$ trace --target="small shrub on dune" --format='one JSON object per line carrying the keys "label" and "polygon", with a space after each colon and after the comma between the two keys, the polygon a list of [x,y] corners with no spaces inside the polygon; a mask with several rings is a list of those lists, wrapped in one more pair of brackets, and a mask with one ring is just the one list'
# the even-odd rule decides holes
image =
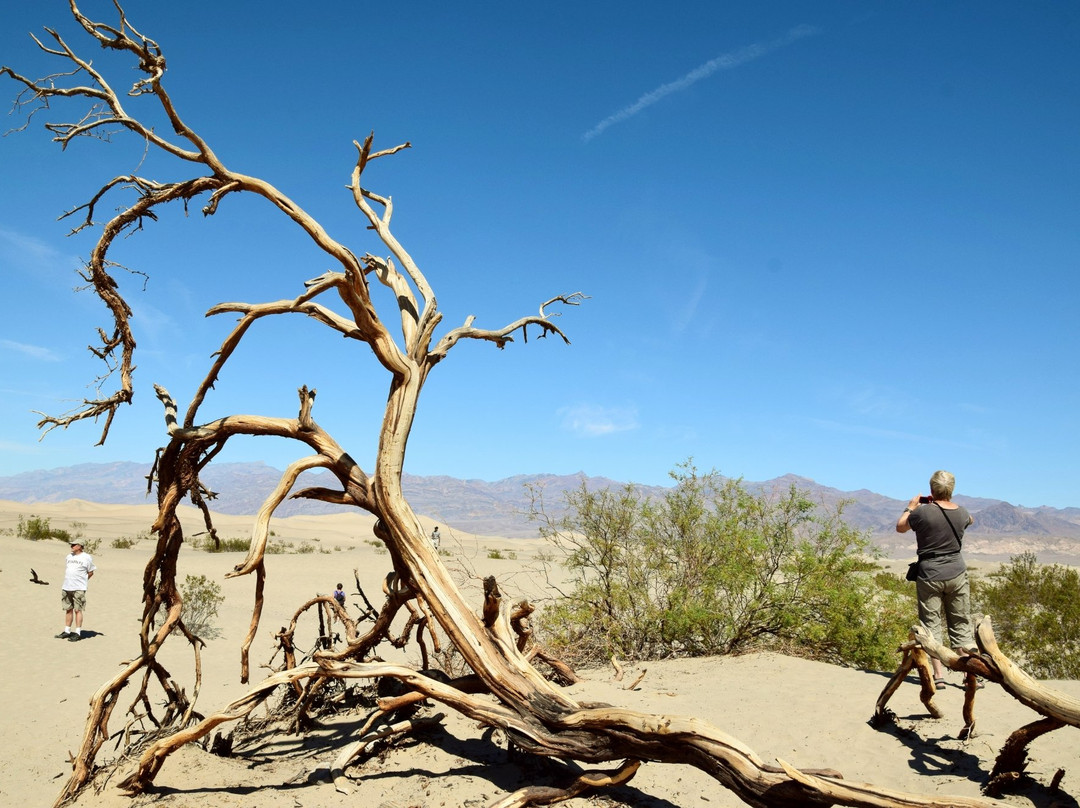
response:
{"label": "small shrub on dune", "polygon": [[239,552],[247,552],[251,543],[248,539],[236,537],[220,539],[207,538],[197,544],[198,548],[210,553]]}
{"label": "small shrub on dune", "polygon": [[220,604],[224,601],[220,585],[203,575],[196,576],[187,575],[180,587],[183,604],[181,615],[185,625],[192,633],[204,640],[212,639],[220,636],[220,629],[214,624]]}
{"label": "small shrub on dune", "polygon": [[18,520],[16,531],[16,535],[21,538],[36,541],[52,538],[54,534],[49,518],[39,517],[32,515],[27,519],[20,514]]}
{"label": "small shrub on dune", "polygon": [[577,664],[603,663],[613,654],[631,660],[775,650],[861,667],[892,669],[897,664],[896,647],[905,638],[915,610],[910,596],[880,585],[869,539],[842,521],[844,502],[830,508],[819,507],[794,486],[780,494],[750,494],[738,480],[725,480],[715,472],[700,476],[689,462],[671,473],[677,485],[659,500],[646,500],[631,486],[590,492],[585,486],[566,495],[566,514],[556,519],[545,514],[541,497],[535,495],[532,516],[540,522],[540,533],[563,550],[572,581],[566,596],[542,612],[538,621],[551,648]]}
{"label": "small shrub on dune", "polygon": [[999,644],[1028,674],[1041,679],[1080,679],[1080,573],[1077,569],[1056,564],[1041,565],[1034,553],[1026,552],[1011,558],[1009,562],[985,578],[973,578],[972,594],[975,610],[992,615],[994,632]]}

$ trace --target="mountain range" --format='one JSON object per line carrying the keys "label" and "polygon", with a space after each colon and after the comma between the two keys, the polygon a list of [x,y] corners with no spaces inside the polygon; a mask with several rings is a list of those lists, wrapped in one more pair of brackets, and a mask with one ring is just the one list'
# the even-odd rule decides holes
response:
{"label": "mountain range", "polygon": [[[492,482],[443,476],[403,475],[403,491],[415,511],[451,528],[475,534],[511,538],[536,537],[538,524],[529,520],[530,490],[542,490],[548,513],[561,513],[565,492],[578,489],[583,482],[591,490],[622,486],[626,483],[580,473],[571,475],[519,475]],[[961,496],[954,500],[974,514],[975,524],[965,536],[965,554],[991,560],[1004,560],[1021,552],[1033,551],[1043,563],[1080,563],[1080,508],[1020,507],[999,500]],[[0,498],[21,503],[54,503],[72,499],[113,504],[146,504],[155,501],[146,493],[150,464],[119,462],[87,464],[28,472],[0,478]],[[846,500],[845,520],[856,529],[869,532],[874,543],[892,558],[914,557],[912,534],[897,534],[893,527],[906,502],[866,490],[841,491],[792,474],[766,481],[743,483],[750,492],[786,491],[793,485],[827,507]],[[210,508],[224,514],[255,514],[280,477],[281,471],[262,463],[223,463],[207,467],[202,481],[217,494]],[[278,516],[343,512],[343,507],[302,499],[285,501],[277,510]],[[328,473],[308,472],[300,476],[296,488],[314,486],[337,487]],[[660,496],[668,489],[659,486],[634,486],[643,496]]]}

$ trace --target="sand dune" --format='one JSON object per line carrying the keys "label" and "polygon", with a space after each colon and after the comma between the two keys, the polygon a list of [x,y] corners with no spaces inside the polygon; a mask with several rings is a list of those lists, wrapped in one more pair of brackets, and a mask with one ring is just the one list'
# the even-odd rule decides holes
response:
{"label": "sand dune", "polygon": [[[123,550],[109,546],[114,537],[144,535],[155,512],[151,506],[107,506],[75,501],[48,506],[0,502],[0,544],[3,548],[0,623],[5,666],[0,688],[4,707],[0,724],[9,742],[0,746],[0,805],[49,806],[70,769],[67,756],[79,746],[90,695],[136,652],[141,580],[150,545]],[[919,702],[917,685],[904,685],[891,702],[899,717],[897,729],[877,732],[866,724],[889,672],[863,671],[769,654],[733,658],[678,660],[634,666],[622,684],[607,670],[592,671],[570,691],[575,698],[703,718],[748,745],[768,762],[779,757],[799,767],[837,767],[847,778],[920,793],[976,796],[1006,736],[1037,716],[992,684],[979,694],[977,735],[960,742],[962,689],[950,686],[939,698],[948,717],[932,721]],[[233,758],[221,758],[191,746],[167,760],[153,792],[132,802],[107,782],[99,793],[86,792],[77,804],[108,808],[145,804],[288,808],[350,805],[439,806],[482,805],[526,782],[565,784],[573,773],[560,763],[524,765],[507,751],[506,741],[453,714],[438,728],[358,767],[354,796],[341,796],[328,782],[329,765],[365,717],[361,712],[338,716],[305,738],[269,730],[246,739]],[[268,557],[267,608],[252,652],[253,680],[274,652],[270,635],[287,622],[298,605],[316,593],[328,593],[339,580],[353,593],[353,569],[375,603],[388,558],[370,543],[370,518],[341,515],[274,520],[275,539],[317,547],[312,553]],[[247,692],[239,680],[238,644],[250,620],[253,580],[222,580],[240,554],[211,554],[191,549],[181,553],[181,572],[220,580],[226,599],[218,615],[222,636],[211,641],[203,656],[204,684],[197,706],[206,713]],[[443,528],[447,558],[471,593],[482,576],[495,573],[508,598],[552,595],[535,561],[540,542],[457,535]],[[53,525],[100,540],[85,622],[90,638],[77,644],[52,638],[62,626],[59,592],[66,546],[60,541],[31,542],[12,535],[20,514],[48,517]],[[734,806],[743,804],[711,779],[689,767],[646,765],[630,784],[599,797],[574,799],[567,806],[622,805],[656,808],[705,805]],[[1080,794],[1080,734],[1068,726],[1037,741],[1031,749],[1033,783],[1009,805],[1077,805],[1072,795]],[[190,653],[175,639],[163,661],[180,682],[191,688]],[[223,536],[246,536],[249,519],[220,516],[218,526]],[[1053,800],[1044,788],[1058,768],[1066,770],[1061,792]],[[201,531],[201,519],[193,509],[183,515],[186,531]],[[109,729],[121,730],[128,717],[118,707]],[[1080,681],[1053,685],[1080,698]],[[644,667],[648,673],[634,690],[624,688]],[[30,583],[31,567],[50,585]],[[117,753],[107,744],[99,758],[108,761]]]}

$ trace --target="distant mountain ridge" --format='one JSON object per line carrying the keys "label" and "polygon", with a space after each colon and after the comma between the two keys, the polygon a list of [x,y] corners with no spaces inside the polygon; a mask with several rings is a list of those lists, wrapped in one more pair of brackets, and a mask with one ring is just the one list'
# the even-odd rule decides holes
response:
{"label": "distant mountain ridge", "polygon": [[[580,473],[572,475],[519,475],[492,482],[440,476],[403,475],[404,492],[414,510],[452,528],[475,534],[513,538],[536,537],[537,525],[527,519],[530,503],[527,486],[542,490],[548,510],[558,513],[565,491],[578,489],[583,481],[590,490],[622,486],[626,483]],[[1044,562],[1080,563],[1080,508],[1019,507],[999,500],[960,496],[955,500],[974,514],[977,523],[965,537],[966,554],[1000,560],[1030,549]],[[146,493],[150,464],[120,462],[85,464],[0,477],[0,498],[30,505],[78,499],[111,504],[146,504],[155,501]],[[873,539],[891,558],[913,557],[913,536],[894,532],[895,521],[906,502],[865,490],[846,492],[817,484],[814,480],[789,474],[764,482],[744,484],[752,491],[786,490],[793,485],[829,507],[846,500],[845,518],[853,527],[871,532]],[[218,494],[210,506],[219,513],[238,515],[255,514],[280,478],[281,472],[263,463],[224,463],[209,466],[202,481]],[[277,516],[336,513],[349,509],[311,500],[288,500],[279,507]],[[316,485],[336,487],[327,473],[307,473],[302,474],[295,489]],[[643,496],[660,496],[668,489],[657,486],[634,486]]]}

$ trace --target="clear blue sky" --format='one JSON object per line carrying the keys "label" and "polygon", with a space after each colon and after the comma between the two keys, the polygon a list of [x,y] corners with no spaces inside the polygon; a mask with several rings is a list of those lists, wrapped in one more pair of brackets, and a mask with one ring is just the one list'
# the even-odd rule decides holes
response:
{"label": "clear blue sky", "polygon": [[[959,492],[1027,505],[1080,506],[1080,390],[1077,304],[1080,283],[1080,5],[1054,2],[345,3],[151,2],[126,3],[132,23],[160,42],[169,61],[168,85],[182,114],[232,168],[273,181],[356,252],[381,252],[344,189],[356,154],[352,143],[374,129],[378,148],[410,140],[414,149],[375,164],[365,175],[371,188],[395,199],[394,227],[437,291],[447,328],[474,314],[479,326],[500,327],[558,293],[582,290],[592,298],[560,319],[573,343],[460,344],[430,377],[406,459],[408,473],[494,480],[516,474],[578,472],[660,485],[681,460],[756,482],[792,472],[847,491],[865,488],[902,499],[922,490],[937,467],[956,473]],[[124,276],[139,344],[135,405],[122,411],[106,447],[93,447],[100,427],[85,423],[38,441],[31,410],[63,411],[100,370],[86,350],[105,309],[88,293],[74,294],[74,268],[93,242],[55,219],[115,174],[142,171],[157,179],[178,177],[176,166],[150,160],[132,138],[77,142],[62,154],[39,125],[59,111],[0,141],[0,258],[4,302],[0,336],[0,475],[85,462],[150,459],[165,437],[154,382],[187,401],[232,320],[202,316],[216,301],[287,299],[331,265],[264,203],[229,198],[211,220],[176,207],[115,250],[114,258],[150,277]],[[318,388],[315,416],[369,469],[387,380],[364,351],[298,318],[254,329],[203,410],[206,419],[236,411],[293,416],[300,384]],[[35,75],[49,71],[26,33],[54,25],[102,66],[109,56],[76,34],[63,1],[8,4],[0,31],[0,61]],[[283,465],[303,452],[285,442],[237,442],[221,458]],[[113,21],[111,2],[85,0],[83,9]]]}

